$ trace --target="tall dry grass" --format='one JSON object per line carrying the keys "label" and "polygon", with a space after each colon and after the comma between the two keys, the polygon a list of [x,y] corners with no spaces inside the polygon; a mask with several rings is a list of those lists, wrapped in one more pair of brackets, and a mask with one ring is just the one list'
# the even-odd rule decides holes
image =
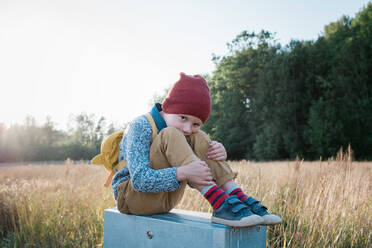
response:
{"label": "tall dry grass", "polygon": [[[114,203],[110,189],[104,188],[102,182],[106,175],[102,168],[82,164],[74,166],[68,163],[64,166],[57,165],[41,166],[34,165],[30,166],[0,167],[0,216],[8,216],[6,221],[0,225],[2,238],[0,247],[90,247],[101,246],[103,239],[103,212],[105,208],[113,207]],[[11,220],[12,225],[8,224]]]}
{"label": "tall dry grass", "polygon": [[[334,160],[314,162],[304,162],[299,160],[292,162],[255,163],[244,161],[230,162],[231,167],[239,173],[237,181],[246,192],[261,200],[272,212],[281,215],[283,224],[268,228],[267,247],[370,247],[372,235],[372,184],[372,162],[351,162],[351,156],[342,154]],[[106,174],[102,168],[88,165],[72,165],[68,163],[64,166],[21,166],[0,168],[0,225],[1,247],[90,247],[101,246],[103,242],[103,209],[114,206],[111,190],[103,187]],[[188,188],[178,208],[207,212],[211,210],[209,205],[197,191]]]}

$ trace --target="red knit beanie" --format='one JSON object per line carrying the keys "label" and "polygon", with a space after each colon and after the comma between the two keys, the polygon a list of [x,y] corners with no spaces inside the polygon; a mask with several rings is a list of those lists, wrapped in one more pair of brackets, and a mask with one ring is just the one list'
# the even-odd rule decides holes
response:
{"label": "red knit beanie", "polygon": [[191,115],[199,118],[204,123],[208,119],[211,109],[211,102],[210,97],[209,88],[206,81],[202,76],[198,75],[187,75],[183,73],[180,73],[180,78],[173,86],[169,91],[167,96],[163,102],[162,108],[166,113],[173,114],[182,114]]}

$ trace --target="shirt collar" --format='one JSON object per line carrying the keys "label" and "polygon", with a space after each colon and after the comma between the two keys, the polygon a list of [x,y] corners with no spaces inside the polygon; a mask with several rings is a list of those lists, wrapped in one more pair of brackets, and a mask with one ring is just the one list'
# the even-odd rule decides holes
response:
{"label": "shirt collar", "polygon": [[165,120],[164,120],[160,114],[160,111],[162,111],[162,107],[160,103],[156,103],[153,107],[150,113],[154,120],[159,133],[163,128],[167,127]]}

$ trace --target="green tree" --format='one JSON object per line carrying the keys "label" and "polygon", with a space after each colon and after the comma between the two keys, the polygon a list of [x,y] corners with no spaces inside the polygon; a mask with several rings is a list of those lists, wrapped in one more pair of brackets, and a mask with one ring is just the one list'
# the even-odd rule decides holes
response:
{"label": "green tree", "polygon": [[356,158],[371,158],[370,149],[372,142],[371,138],[372,132],[370,127],[372,126],[372,85],[371,81],[372,75],[372,48],[370,44],[372,44],[372,5],[370,2],[367,7],[363,10],[353,19],[344,16],[340,20],[325,27],[325,38],[321,39],[328,44],[329,53],[328,60],[331,65],[325,73],[317,76],[317,80],[318,86],[321,90],[319,95],[313,102],[310,108],[309,129],[307,134],[308,142],[313,149],[317,151],[317,155],[327,157],[335,154],[340,146],[347,147],[350,143],[354,150]]}
{"label": "green tree", "polygon": [[276,54],[280,46],[275,43],[273,35],[267,31],[263,31],[257,34],[244,31],[235,38],[228,46],[230,50],[230,54],[223,57],[219,57],[215,56],[213,59],[216,65],[216,70],[210,78],[209,83],[211,91],[212,105],[212,112],[208,120],[203,129],[211,135],[212,139],[220,141],[225,145],[230,159],[239,159],[251,156],[254,139],[255,135],[251,127],[256,123],[255,114],[252,110],[252,106],[254,97],[254,89],[256,86],[259,75],[267,60]]}

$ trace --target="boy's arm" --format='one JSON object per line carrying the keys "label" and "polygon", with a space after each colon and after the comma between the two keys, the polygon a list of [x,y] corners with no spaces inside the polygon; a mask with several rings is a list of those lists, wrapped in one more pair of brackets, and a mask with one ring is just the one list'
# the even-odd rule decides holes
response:
{"label": "boy's arm", "polygon": [[127,133],[126,132],[125,159],[128,166],[133,188],[139,192],[150,192],[154,193],[161,192],[168,192],[176,190],[181,186],[177,179],[176,171],[177,167],[168,168],[159,170],[155,170],[150,167],[150,162],[149,157],[152,138],[152,129],[145,117],[138,119],[131,124]]}

